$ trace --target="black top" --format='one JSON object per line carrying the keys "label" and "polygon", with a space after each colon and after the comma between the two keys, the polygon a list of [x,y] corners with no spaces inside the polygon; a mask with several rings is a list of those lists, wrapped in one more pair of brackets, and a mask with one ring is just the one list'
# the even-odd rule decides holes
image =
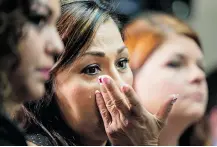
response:
{"label": "black top", "polygon": [[26,136],[28,141],[33,143],[38,146],[52,146],[54,145],[50,142],[49,138],[42,134],[31,134],[30,136],[30,134]]}
{"label": "black top", "polygon": [[26,140],[23,133],[17,128],[15,124],[10,121],[6,116],[1,113],[0,114],[0,146],[27,146]]}
{"label": "black top", "polygon": [[[46,135],[40,134],[28,134],[27,136],[27,140],[33,143],[38,146],[52,146],[55,144],[52,144],[52,143]],[[107,141],[106,145],[104,146],[111,146],[113,145],[109,142],[111,141]],[[62,144],[58,144],[58,146],[62,146]],[[71,144],[70,146],[72,146]]]}

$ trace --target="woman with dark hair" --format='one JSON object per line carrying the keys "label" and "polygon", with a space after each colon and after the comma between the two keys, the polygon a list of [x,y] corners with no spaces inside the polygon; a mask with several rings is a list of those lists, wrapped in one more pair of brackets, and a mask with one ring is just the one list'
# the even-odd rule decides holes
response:
{"label": "woman with dark hair", "polygon": [[56,23],[59,13],[59,4],[58,0],[50,0],[46,1],[38,0],[0,0],[0,44],[1,48],[0,53],[0,145],[26,145],[25,139],[21,133],[10,120],[15,118],[23,103],[32,100],[36,100],[43,96],[45,91],[44,83],[49,77],[49,71],[54,63],[53,56],[59,54],[63,49],[63,45],[56,30]]}
{"label": "woman with dark hair", "polygon": [[160,132],[165,122],[174,102],[176,101],[176,97],[169,97],[163,104],[159,111],[154,115],[148,112],[145,108],[141,106],[135,93],[131,87],[133,78],[132,73],[128,65],[128,51],[124,44],[117,26],[116,21],[111,15],[111,11],[105,2],[81,0],[62,0],[62,14],[58,23],[58,29],[65,46],[65,50],[56,63],[52,71],[50,80],[47,84],[47,90],[46,95],[41,101],[27,105],[28,108],[45,127],[50,134],[45,133],[42,129],[33,122],[28,124],[27,128],[29,135],[28,139],[37,145],[48,145],[47,138],[50,142],[50,145],[105,145],[109,140],[112,145],[157,145]]}

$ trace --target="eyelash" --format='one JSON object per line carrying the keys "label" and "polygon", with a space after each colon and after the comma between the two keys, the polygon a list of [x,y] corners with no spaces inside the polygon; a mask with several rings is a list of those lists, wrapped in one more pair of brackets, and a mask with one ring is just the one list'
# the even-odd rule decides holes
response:
{"label": "eyelash", "polygon": [[[168,63],[167,66],[171,68],[180,68],[182,65],[181,61],[172,61]],[[205,69],[203,65],[198,65],[198,69],[199,67],[204,73],[205,71]]]}
{"label": "eyelash", "polygon": [[182,65],[183,64],[179,61],[170,61],[167,65],[168,67],[173,68],[180,68]]}
{"label": "eyelash", "polygon": [[[116,64],[117,67],[121,69],[121,68],[124,69],[126,69],[129,62],[129,59],[125,58],[123,58],[119,59],[119,60]],[[121,66],[122,65],[117,65],[121,63],[126,63],[124,65],[125,67],[122,68]]]}
{"label": "eyelash", "polygon": [[[82,74],[93,75],[99,74],[101,71],[100,66],[97,64],[91,64],[87,66],[81,71]],[[118,67],[118,70],[124,70],[128,67],[129,59],[125,58],[121,58],[121,60],[120,58],[116,64],[117,69]],[[120,63],[121,64],[124,63],[124,65],[123,65],[124,67],[121,67]],[[92,74],[90,70],[94,70],[92,72]],[[93,72],[94,71],[96,72]]]}
{"label": "eyelash", "polygon": [[33,14],[29,16],[29,18],[32,23],[40,28],[44,27],[48,19],[48,16],[45,15],[41,15],[36,13],[31,13]]}
{"label": "eyelash", "polygon": [[[99,65],[97,64],[91,64],[87,66],[81,71],[81,73],[89,75],[94,75],[98,74],[101,70]],[[91,73],[90,70],[94,70],[95,72],[96,68],[98,72],[96,73]]]}

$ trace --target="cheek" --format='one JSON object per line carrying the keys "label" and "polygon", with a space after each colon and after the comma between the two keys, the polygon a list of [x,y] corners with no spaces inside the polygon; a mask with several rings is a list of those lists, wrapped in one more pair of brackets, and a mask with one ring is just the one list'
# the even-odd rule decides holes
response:
{"label": "cheek", "polygon": [[71,87],[70,95],[71,103],[78,104],[76,105],[86,106],[95,101],[94,92],[94,88],[90,85],[83,84],[85,85],[80,84],[78,85],[73,85],[72,89]]}
{"label": "cheek", "polygon": [[32,68],[34,67],[30,67],[37,63],[44,62],[44,55],[45,43],[43,39],[43,37],[41,37],[38,35],[37,35],[35,31],[29,31],[25,37],[20,41],[19,45],[18,45],[21,62],[20,64],[24,65],[24,69],[27,68]]}
{"label": "cheek", "polygon": [[87,106],[94,102],[95,100],[95,94],[94,96],[95,90],[95,86],[89,83],[90,84],[86,84],[85,82],[80,82],[76,83],[66,83],[59,87],[59,92],[62,96],[63,98],[67,100],[67,104],[68,102],[71,108],[72,107],[76,108],[77,107],[81,107],[81,109],[83,109],[82,107]]}
{"label": "cheek", "polygon": [[161,75],[158,79],[157,77],[155,83],[154,83],[159,91],[166,94],[166,95],[173,94],[182,94],[184,89],[185,85],[181,78],[182,77],[176,76],[178,77],[171,76]]}
{"label": "cheek", "polygon": [[135,77],[134,86],[137,92],[140,97],[140,100],[142,103],[150,112],[155,113],[158,109],[164,100],[170,96],[172,94],[182,94],[184,89],[183,80],[179,76],[175,77],[173,73],[168,73],[168,71],[161,70],[161,72],[153,72],[156,70],[150,70],[147,72],[142,72],[136,75]]}
{"label": "cheek", "polygon": [[[65,118],[66,118],[73,128],[77,126],[78,127],[77,125],[83,124],[87,126],[88,125],[93,125],[91,124],[98,120],[97,109],[97,108],[95,100],[95,90],[99,89],[97,83],[95,82],[88,82],[77,77],[69,80],[74,82],[65,82],[61,85],[59,85],[57,90],[58,99],[58,103],[62,111]],[[89,123],[91,119],[92,123]]]}

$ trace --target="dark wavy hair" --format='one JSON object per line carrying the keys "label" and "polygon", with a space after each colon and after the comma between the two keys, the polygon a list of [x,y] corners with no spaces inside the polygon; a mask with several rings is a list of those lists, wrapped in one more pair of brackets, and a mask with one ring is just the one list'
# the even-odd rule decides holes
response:
{"label": "dark wavy hair", "polygon": [[[9,74],[14,71],[19,63],[19,53],[17,47],[19,42],[25,35],[25,31],[24,26],[27,22],[31,14],[30,15],[31,4],[32,4],[34,0],[0,0],[0,47],[1,45],[0,54],[0,105],[0,109],[2,109],[2,103],[3,99],[7,98],[13,91],[13,90],[8,91],[10,84],[8,80],[8,75],[6,74]],[[6,70],[9,70],[9,73],[6,73]]]}
{"label": "dark wavy hair", "polygon": [[[35,115],[35,118],[40,122],[36,124],[35,121],[29,121],[27,126],[27,134],[33,135],[37,133],[42,135],[47,136],[53,145],[82,145],[82,141],[79,139],[79,135],[74,132],[66,123],[63,119],[60,113],[61,113],[57,103],[55,99],[55,76],[57,72],[66,69],[70,65],[78,58],[81,53],[86,51],[89,47],[97,31],[101,24],[102,24],[110,18],[112,18],[118,25],[117,19],[114,17],[113,10],[110,3],[108,1],[84,0],[72,0],[69,2],[71,0],[62,0],[62,13],[60,18],[57,24],[58,30],[63,41],[65,46],[65,50],[62,54],[58,59],[51,73],[51,77],[50,81],[46,85],[46,94],[44,98],[38,101],[26,104],[27,110]],[[43,126],[47,130],[42,129],[41,126]],[[29,116],[25,117],[29,119]]]}

